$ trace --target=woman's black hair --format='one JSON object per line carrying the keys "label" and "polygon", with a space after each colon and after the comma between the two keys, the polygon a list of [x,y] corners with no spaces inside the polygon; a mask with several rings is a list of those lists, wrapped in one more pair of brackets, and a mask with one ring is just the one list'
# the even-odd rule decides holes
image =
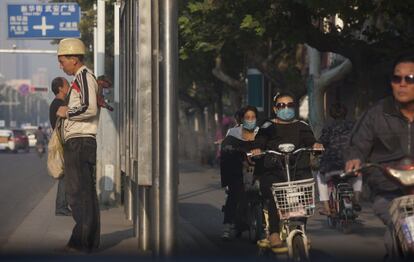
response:
{"label": "woman's black hair", "polygon": [[245,114],[249,111],[251,111],[255,113],[256,117],[258,116],[258,111],[256,107],[251,105],[248,105],[244,107],[240,110],[241,121],[243,119]]}
{"label": "woman's black hair", "polygon": [[283,92],[278,92],[273,98],[273,104],[276,104],[277,99],[283,97],[290,97],[292,98],[294,102],[296,102],[296,98],[294,94],[288,91],[281,91]]}
{"label": "woman's black hair", "polygon": [[234,117],[234,118],[236,122],[236,124],[241,124],[243,117],[243,116],[242,112],[243,108],[241,108],[235,112]]}

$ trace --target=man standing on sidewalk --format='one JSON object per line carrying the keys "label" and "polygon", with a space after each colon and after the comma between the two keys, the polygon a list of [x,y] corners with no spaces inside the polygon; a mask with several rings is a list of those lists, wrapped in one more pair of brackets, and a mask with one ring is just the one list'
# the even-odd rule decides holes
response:
{"label": "man standing on sidewalk", "polygon": [[86,252],[90,252],[99,247],[100,235],[100,219],[99,206],[96,191],[96,179],[95,175],[96,155],[97,146],[96,141],[96,135],[98,126],[99,110],[97,102],[98,86],[94,75],[84,64],[85,46],[81,40],[72,38],[68,38],[60,41],[58,49],[58,58],[61,68],[66,74],[74,76],[69,97],[68,106],[61,106],[57,112],[57,116],[64,118],[64,156],[65,184],[67,193],[69,198],[69,202],[75,222],[71,237],[66,247],[69,250],[74,250]]}
{"label": "man standing on sidewalk", "polygon": [[[49,118],[52,128],[55,129],[57,120],[57,116],[56,114],[59,107],[67,104],[66,97],[69,91],[69,83],[65,78],[61,77],[56,77],[52,82],[51,87],[52,91],[55,95],[55,97],[51,104],[49,108]],[[65,190],[64,181],[63,177],[58,180],[58,187],[56,200],[55,213],[58,216],[71,216],[71,212],[68,208],[68,203]]]}

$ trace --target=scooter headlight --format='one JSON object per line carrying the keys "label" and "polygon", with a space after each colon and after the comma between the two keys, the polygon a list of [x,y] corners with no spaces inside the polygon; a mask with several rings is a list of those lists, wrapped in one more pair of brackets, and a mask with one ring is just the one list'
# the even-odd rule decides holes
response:
{"label": "scooter headlight", "polygon": [[285,144],[280,144],[278,147],[278,149],[280,152],[287,153],[293,152],[295,148],[294,144],[287,143]]}

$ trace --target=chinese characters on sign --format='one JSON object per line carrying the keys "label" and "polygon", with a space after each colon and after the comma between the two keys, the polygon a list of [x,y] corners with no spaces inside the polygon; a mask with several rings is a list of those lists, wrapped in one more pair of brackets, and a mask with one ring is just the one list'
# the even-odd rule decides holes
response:
{"label": "chinese characters on sign", "polygon": [[78,28],[80,20],[80,6],[76,3],[50,3],[46,4],[8,4],[8,32],[9,38],[55,38],[76,37],[80,37],[80,32]]}

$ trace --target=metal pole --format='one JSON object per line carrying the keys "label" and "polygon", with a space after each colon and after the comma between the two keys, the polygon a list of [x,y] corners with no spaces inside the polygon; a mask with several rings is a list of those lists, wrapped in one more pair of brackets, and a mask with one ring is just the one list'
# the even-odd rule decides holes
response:
{"label": "metal pole", "polygon": [[[113,82],[114,96],[114,103],[116,115],[116,125],[118,128],[116,143],[116,157],[117,155],[115,166],[116,174],[119,174],[121,169],[120,166],[121,159],[120,158],[120,121],[121,117],[119,107],[119,100],[120,64],[119,60],[120,52],[119,44],[120,40],[120,9],[121,3],[118,1],[114,3],[114,78]],[[121,187],[121,175],[115,175],[115,188],[116,186],[115,192],[116,202],[120,203]]]}
{"label": "metal pole", "polygon": [[172,256],[176,246],[177,203],[177,190],[178,178],[177,155],[177,81],[178,43],[177,30],[178,2],[173,0],[164,0],[160,2],[160,45],[162,60],[160,66],[160,164],[160,216],[161,220],[160,229],[160,252],[162,256]]}
{"label": "metal pole", "polygon": [[138,225],[138,233],[137,231],[139,249],[143,251],[147,251],[149,248],[150,231],[148,229],[150,228],[149,213],[149,204],[148,206],[149,198],[149,187],[143,186],[139,186],[138,189],[138,218],[139,216]]}
{"label": "metal pole", "polygon": [[138,219],[139,229],[139,246],[141,250],[148,250],[149,244],[150,227],[148,213],[149,215],[149,206],[147,202],[149,191],[149,187],[152,183],[152,149],[152,138],[153,132],[151,124],[154,118],[152,114],[152,51],[151,46],[152,42],[151,37],[151,0],[138,1],[134,11],[138,11],[136,23],[136,37],[138,53],[135,57],[137,78],[136,84],[137,86],[135,95],[136,99],[136,112],[135,117],[137,129],[139,136],[138,142],[133,142],[138,161],[138,174],[137,179],[139,187],[139,206],[139,215]]}
{"label": "metal pole", "polygon": [[105,0],[97,0],[97,76],[105,74],[105,20]]}
{"label": "metal pole", "polygon": [[[126,179],[125,184],[125,197],[126,215],[126,219],[130,221],[134,220],[133,219],[133,197],[134,199],[133,193],[132,182],[129,175],[124,178]],[[127,172],[131,172],[130,167],[127,167]],[[129,163],[129,161],[126,162]]]}
{"label": "metal pole", "polygon": [[160,121],[159,117],[160,113],[159,102],[159,28],[159,1],[153,1],[152,6],[152,27],[151,25],[152,33],[152,51],[153,49],[152,63],[152,113],[154,117],[154,121],[152,123],[152,128],[153,132],[152,137],[152,153],[153,165],[152,176],[151,199],[151,234],[152,252],[155,257],[159,257],[160,253],[160,150],[159,142],[160,138]]}
{"label": "metal pole", "polygon": [[132,173],[131,168],[130,138],[130,110],[131,102],[130,96],[132,87],[131,78],[131,57],[130,53],[132,53],[131,49],[132,45],[131,38],[131,34],[132,30],[130,1],[127,2],[125,2],[126,8],[124,16],[125,25],[126,29],[125,31],[124,52],[124,59],[125,63],[124,72],[125,75],[124,80],[123,101],[124,105],[122,105],[124,114],[123,118],[124,136],[123,138],[125,142],[125,166],[126,174],[125,178],[130,186],[124,191],[126,191],[125,195],[129,198],[126,206],[126,217],[130,220],[135,220],[132,215],[133,211],[133,207],[132,204],[133,198],[131,182]]}
{"label": "metal pole", "polygon": [[[98,49],[97,32],[97,13],[95,16],[93,32],[93,51],[94,71],[95,76],[97,76],[98,72],[97,70],[98,65],[97,58]],[[93,9],[96,13],[97,9],[97,5],[95,4],[93,4]]]}
{"label": "metal pole", "polygon": [[13,96],[12,92],[13,92],[12,88],[10,87],[8,91],[9,91],[9,100],[10,104],[9,105],[9,126],[12,127],[11,123],[13,118],[13,112],[12,108],[13,102],[12,104],[13,100]]}
{"label": "metal pole", "polygon": [[37,98],[37,126],[41,125],[40,124],[40,98]]}
{"label": "metal pole", "polygon": [[114,79],[113,83],[114,93],[114,101],[115,103],[119,103],[119,85],[120,77],[119,68],[120,64],[119,60],[120,52],[120,11],[121,4],[120,1],[118,1],[114,3]]}

